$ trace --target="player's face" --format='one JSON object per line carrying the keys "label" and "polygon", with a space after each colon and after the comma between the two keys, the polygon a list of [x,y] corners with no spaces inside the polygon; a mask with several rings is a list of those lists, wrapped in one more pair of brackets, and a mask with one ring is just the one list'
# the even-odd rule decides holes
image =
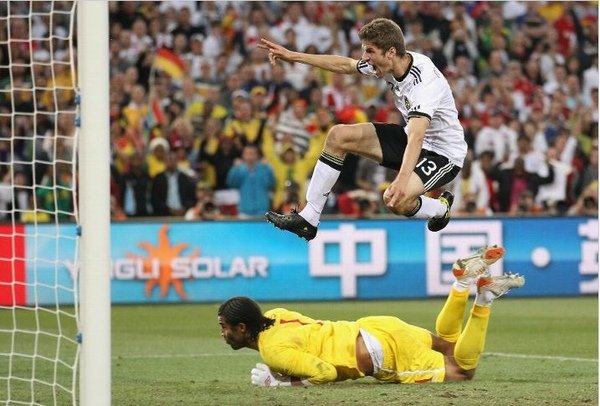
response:
{"label": "player's face", "polygon": [[386,52],[372,44],[368,42],[364,42],[362,46],[363,52],[362,59],[372,65],[375,71],[377,77],[381,77],[387,73],[392,70],[392,60],[388,56]]}
{"label": "player's face", "polygon": [[218,322],[220,326],[221,330],[221,334],[227,344],[228,344],[235,350],[245,347],[247,342],[246,338],[245,329],[243,325],[232,325],[226,322],[226,320],[220,316],[218,316]]}

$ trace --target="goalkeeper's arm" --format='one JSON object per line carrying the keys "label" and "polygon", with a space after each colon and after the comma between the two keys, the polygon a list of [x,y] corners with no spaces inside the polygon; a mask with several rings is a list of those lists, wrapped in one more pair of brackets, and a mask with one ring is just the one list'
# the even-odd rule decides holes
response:
{"label": "goalkeeper's arm", "polygon": [[275,386],[283,386],[319,384],[337,381],[337,370],[333,365],[309,353],[287,346],[271,346],[260,351],[264,361],[269,367],[269,372],[272,370],[282,374],[283,378],[278,380],[289,384]]}

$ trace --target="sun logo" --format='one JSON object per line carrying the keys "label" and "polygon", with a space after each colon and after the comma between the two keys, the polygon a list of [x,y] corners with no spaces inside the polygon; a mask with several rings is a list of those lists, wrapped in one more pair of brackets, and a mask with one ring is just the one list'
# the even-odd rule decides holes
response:
{"label": "sun logo", "polygon": [[[150,298],[155,287],[159,286],[159,295],[162,299],[167,296],[170,287],[173,286],[177,295],[182,299],[187,300],[188,296],[184,289],[183,284],[181,279],[173,278],[171,263],[174,258],[182,257],[181,253],[190,246],[186,243],[180,243],[172,245],[168,237],[169,225],[163,225],[160,229],[158,235],[158,245],[154,246],[149,242],[145,241],[139,242],[137,246],[148,252],[148,255],[145,257],[130,253],[126,254],[128,258],[135,259],[139,259],[143,261],[144,273],[158,275],[158,277],[152,277],[146,282],[145,289],[145,296]],[[200,254],[200,249],[196,248],[186,257],[190,259],[197,258]],[[158,272],[153,272],[155,266],[158,266]]]}

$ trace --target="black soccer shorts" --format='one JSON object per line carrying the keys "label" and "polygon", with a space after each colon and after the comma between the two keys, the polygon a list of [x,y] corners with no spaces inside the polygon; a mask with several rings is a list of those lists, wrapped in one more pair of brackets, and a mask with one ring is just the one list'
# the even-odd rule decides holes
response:
{"label": "black soccer shorts", "polygon": [[[448,183],[457,176],[461,168],[451,163],[447,157],[428,150],[422,149],[414,171],[418,175],[422,181],[426,192],[444,185]],[[382,149],[383,159],[380,165],[395,170],[400,169],[407,144],[407,135],[402,126],[396,124],[382,123],[373,123]]]}

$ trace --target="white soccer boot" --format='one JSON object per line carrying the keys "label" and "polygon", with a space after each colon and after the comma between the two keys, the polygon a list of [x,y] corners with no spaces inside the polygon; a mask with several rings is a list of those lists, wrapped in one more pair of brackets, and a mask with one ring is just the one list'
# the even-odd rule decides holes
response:
{"label": "white soccer boot", "polygon": [[500,259],[505,255],[505,250],[503,247],[496,245],[482,247],[471,255],[467,257],[459,259],[453,264],[452,271],[457,280],[466,280],[470,278],[474,279],[481,276],[489,276],[488,267]]}
{"label": "white soccer boot", "polygon": [[519,288],[525,285],[525,278],[519,274],[507,273],[499,276],[490,276],[480,277],[477,282],[477,293],[480,295],[484,295],[486,301],[490,302],[507,293],[512,289]]}

